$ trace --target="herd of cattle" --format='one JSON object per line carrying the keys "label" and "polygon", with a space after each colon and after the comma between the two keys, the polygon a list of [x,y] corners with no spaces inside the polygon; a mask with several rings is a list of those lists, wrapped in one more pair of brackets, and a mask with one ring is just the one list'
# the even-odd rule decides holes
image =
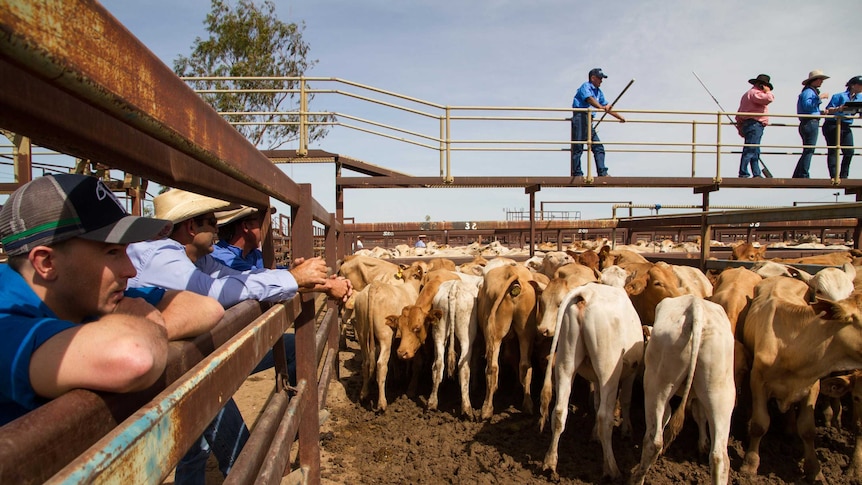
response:
{"label": "herd of cattle", "polygon": [[[538,411],[540,427],[547,423],[550,404],[556,398],[551,415],[552,440],[543,462],[546,469],[556,470],[557,446],[566,421],[575,373],[591,382],[595,412],[594,438],[602,444],[605,476],[620,478],[610,440],[617,415],[623,435],[632,433],[629,410],[634,382],[642,379],[646,427],[640,464],[632,470],[631,483],[642,483],[649,468],[680,431],[687,409],[699,427],[699,450],[708,456],[713,483],[727,483],[729,476],[728,442],[732,412],[749,418],[749,440],[741,473],[756,475],[759,467],[759,443],[771,424],[766,402],[774,398],[780,411],[797,410],[797,430],[804,443],[804,469],[807,480],[823,480],[814,446],[814,405],[821,392],[834,398],[853,391],[855,420],[862,418],[862,378],[857,382],[855,369],[862,369],[862,270],[862,251],[852,250],[799,259],[762,261],[750,268],[736,267],[711,276],[691,267],[649,262],[636,251],[604,247],[600,250],[549,252],[520,263],[507,257],[482,258],[457,266],[446,258],[434,258],[400,266],[379,258],[358,255],[345,257],[338,272],[352,281],[357,293],[345,306],[343,318],[352,321],[363,358],[361,401],[368,400],[373,376],[377,385],[376,410],[386,411],[386,382],[391,357],[414,364],[408,392],[417,392],[421,365],[414,356],[433,346],[432,389],[427,408],[438,408],[437,391],[447,369],[450,379],[457,372],[461,393],[461,412],[467,418],[491,419],[498,382],[501,348],[504,340],[518,346],[517,374],[524,394],[522,412],[534,414],[532,388],[534,353],[543,382]],[[475,342],[484,342],[485,400],[477,414],[470,401],[470,374]],[[734,260],[763,260],[766,251],[743,243],[734,249]],[[862,442],[860,438],[849,471],[862,479]],[[793,264],[818,264],[826,267],[813,275],[794,268]],[[673,396],[683,397],[676,409],[670,407]]]}

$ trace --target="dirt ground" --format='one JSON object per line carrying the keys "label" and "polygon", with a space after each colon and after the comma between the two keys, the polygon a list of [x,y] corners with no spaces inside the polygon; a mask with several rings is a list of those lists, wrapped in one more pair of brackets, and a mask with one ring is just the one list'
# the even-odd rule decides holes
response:
{"label": "dirt ground", "polygon": [[[550,441],[549,425],[539,433],[536,417],[524,414],[518,408],[522,396],[516,386],[504,384],[495,401],[495,416],[487,422],[465,420],[459,416],[460,397],[456,382],[445,379],[441,387],[439,411],[431,412],[425,410],[431,378],[421,386],[417,399],[405,396],[406,378],[396,375],[386,387],[390,403],[385,414],[373,411],[368,403],[357,403],[362,380],[359,373],[360,356],[357,342],[349,339],[341,352],[340,377],[330,385],[328,400],[329,419],[321,427],[322,484],[329,484],[538,484],[582,484],[603,483],[601,446],[589,439],[593,418],[586,410],[582,389],[573,391],[573,408],[560,441],[557,477],[542,470],[542,462]],[[802,483],[801,463],[802,447],[799,438],[784,433],[777,417],[771,430],[763,440],[760,475],[753,479],[738,474],[744,452],[744,442],[732,434],[730,442],[731,483],[748,484]],[[697,428],[688,420],[680,436],[650,470],[646,482],[653,484],[704,483],[709,481],[708,463],[697,453]],[[827,484],[862,483],[846,475],[855,441],[850,431],[830,429],[819,424],[816,445]],[[625,439],[616,428],[613,439],[615,457],[626,481],[629,470],[639,462],[644,427],[642,405],[633,404],[632,416],[635,439]],[[273,384],[269,371],[251,376],[235,397],[248,423],[253,423]],[[222,479],[211,458],[206,483],[220,484]],[[472,397],[474,409],[480,408],[484,390]],[[740,435],[744,427],[735,423],[734,431]],[[478,376],[480,386],[485,375],[482,371]],[[643,398],[636,393],[634,403]]]}

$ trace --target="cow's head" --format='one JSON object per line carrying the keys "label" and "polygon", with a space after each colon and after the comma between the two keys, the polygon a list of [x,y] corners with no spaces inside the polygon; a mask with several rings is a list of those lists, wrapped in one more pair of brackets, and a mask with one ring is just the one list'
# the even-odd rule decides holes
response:
{"label": "cow's head", "polygon": [[747,242],[744,242],[732,248],[732,260],[751,261],[760,261],[765,260],[766,246],[756,247],[752,244]]}
{"label": "cow's head", "polygon": [[652,325],[655,318],[655,308],[663,299],[677,297],[683,294],[679,286],[679,280],[670,268],[655,265],[647,271],[635,274],[626,284],[624,288],[634,305],[643,324]]}
{"label": "cow's head", "polygon": [[426,314],[419,306],[413,305],[403,307],[401,315],[390,315],[386,317],[386,324],[395,331],[395,337],[400,339],[400,343],[396,351],[397,356],[403,360],[412,359],[416,353],[426,340],[430,326],[436,323],[442,316],[442,312],[438,309],[433,309]]}
{"label": "cow's head", "polygon": [[862,324],[862,292],[858,291],[843,300],[835,301],[819,298],[811,306],[819,316],[825,320],[836,320],[845,323],[858,325]]}

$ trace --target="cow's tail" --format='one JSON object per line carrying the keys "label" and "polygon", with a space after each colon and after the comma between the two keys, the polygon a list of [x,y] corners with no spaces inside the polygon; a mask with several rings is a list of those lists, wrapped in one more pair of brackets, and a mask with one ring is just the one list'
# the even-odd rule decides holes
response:
{"label": "cow's tail", "polygon": [[376,365],[375,363],[377,358],[376,351],[376,340],[374,334],[374,323],[371,318],[373,297],[376,292],[376,286],[373,286],[368,289],[365,296],[367,300],[364,306],[364,320],[368,326],[366,329],[365,340],[365,347],[367,350],[367,358],[366,363],[369,367],[368,371],[369,379],[376,373]]}
{"label": "cow's tail", "polygon": [[679,433],[683,425],[685,414],[685,410],[688,400],[692,384],[702,340],[704,320],[704,303],[698,298],[692,298],[693,302],[691,316],[692,316],[690,341],[691,345],[690,356],[690,362],[682,396],[682,400],[679,406],[674,412],[666,429],[664,435],[664,449],[666,449]]}
{"label": "cow's tail", "polygon": [[540,423],[539,421],[540,432],[542,432],[548,415],[548,411],[552,395],[552,381],[553,369],[555,365],[555,355],[557,347],[563,319],[570,304],[576,297],[580,297],[580,292],[576,288],[568,292],[563,299],[557,311],[557,316],[554,333],[549,353],[548,360],[540,396]]}
{"label": "cow's tail", "polygon": [[456,360],[454,331],[456,323],[457,303],[459,299],[460,287],[457,283],[453,283],[449,287],[447,294],[448,306],[447,325],[447,360],[448,374],[449,378],[453,378],[455,374],[455,366]]}

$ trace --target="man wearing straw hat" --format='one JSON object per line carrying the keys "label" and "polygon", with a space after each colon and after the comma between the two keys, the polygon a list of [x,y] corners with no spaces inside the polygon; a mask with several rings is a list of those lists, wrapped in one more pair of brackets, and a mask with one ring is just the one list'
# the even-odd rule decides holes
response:
{"label": "man wearing straw hat", "polygon": [[129,255],[138,272],[129,282],[130,287],[147,286],[159,286],[167,288],[182,288],[215,298],[227,308],[247,299],[263,301],[282,301],[293,297],[299,290],[324,292],[333,298],[346,300],[352,291],[349,281],[343,278],[327,277],[326,261],[318,257],[298,260],[291,270],[256,269],[247,271],[234,270],[212,257],[214,239],[217,229],[215,212],[238,208],[235,204],[178,189],[172,189],[154,198],[156,216],[174,222],[174,228],[169,239],[137,243],[129,246]]}
{"label": "man wearing straw hat", "polygon": [[[244,206],[230,211],[220,211],[215,214],[218,222],[218,230],[219,240],[214,246],[213,257],[230,267],[241,271],[265,268],[262,251],[260,250],[261,238],[261,227],[263,223],[263,217],[259,210],[253,207]],[[270,208],[273,213],[275,208]]]}
{"label": "man wearing straw hat", "polygon": [[[820,108],[822,101],[830,96],[826,93],[821,93],[820,88],[824,80],[830,78],[819,70],[814,70],[809,73],[808,78],[802,82],[803,88],[798,98],[797,105],[797,115],[820,115],[825,113]],[[800,117],[799,132],[803,144],[802,153],[793,172],[792,178],[810,178],[809,171],[810,163],[814,153],[818,137],[819,125],[819,118],[811,117]]]}
{"label": "man wearing straw hat", "polygon": [[149,388],[162,373],[166,362],[168,340],[205,332],[218,322],[224,311],[214,300],[187,292],[167,292],[157,287],[128,292],[125,281],[136,273],[125,251],[129,243],[168,235],[171,227],[170,221],[129,215],[110,190],[98,178],[77,174],[56,174],[38,178],[22,186],[12,193],[0,212],[0,240],[8,257],[8,264],[0,264],[0,332],[3,336],[0,352],[0,426],[72,389],[81,388],[114,392],[129,392]]}

